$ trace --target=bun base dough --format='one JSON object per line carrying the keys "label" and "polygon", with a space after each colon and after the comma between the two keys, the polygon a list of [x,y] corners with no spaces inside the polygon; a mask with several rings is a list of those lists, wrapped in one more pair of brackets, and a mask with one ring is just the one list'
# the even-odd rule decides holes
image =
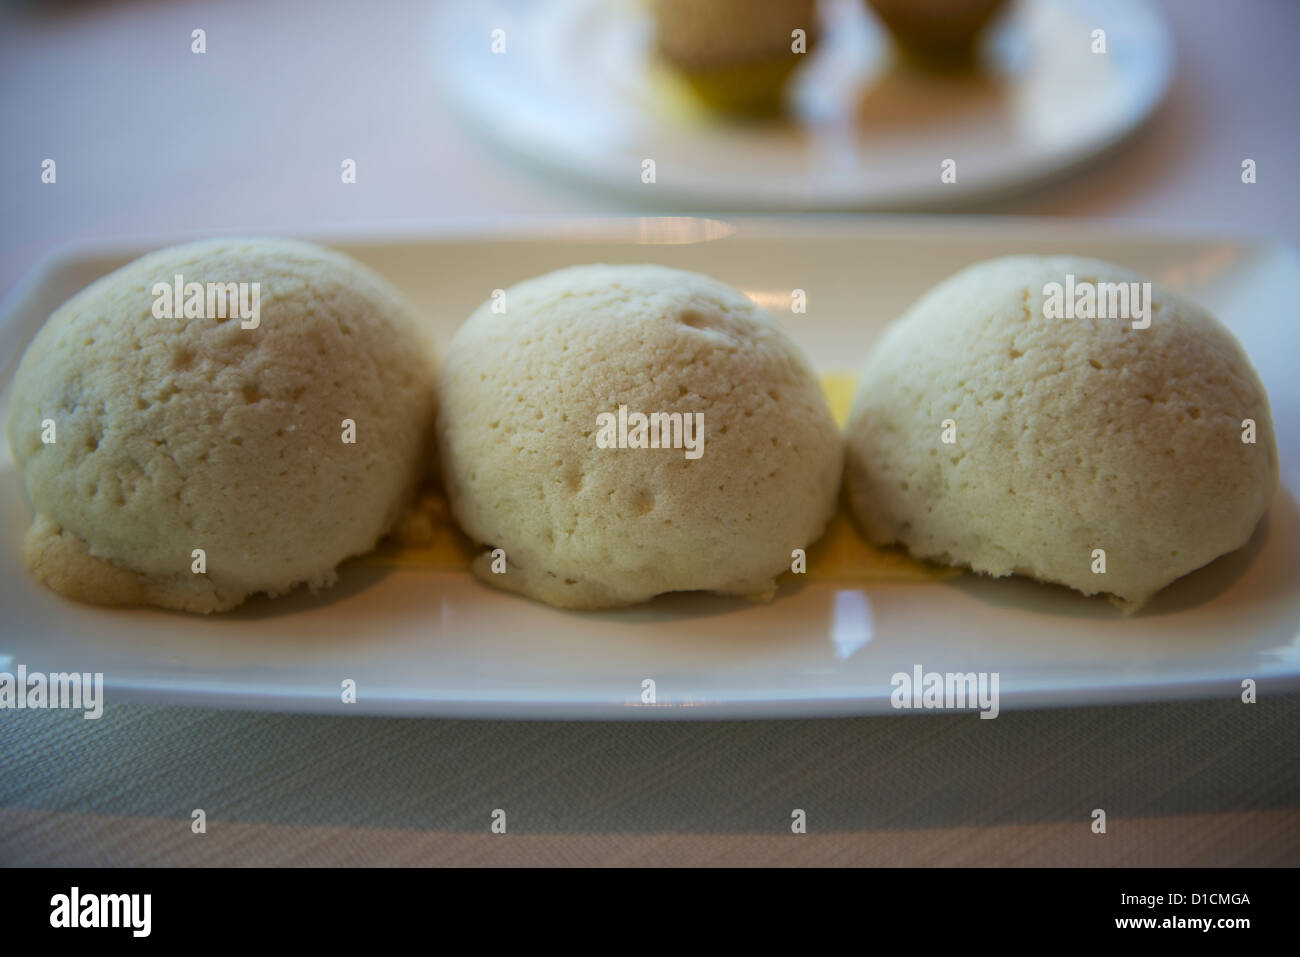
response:
{"label": "bun base dough", "polygon": [[[208,577],[187,572],[164,577],[140,574],[93,555],[85,542],[44,515],[37,515],[24,537],[21,554],[28,568],[42,584],[64,597],[87,603],[114,606],[133,606],[148,605],[172,610],[205,614],[230,610],[243,603],[247,596],[242,589],[221,588]],[[304,583],[313,591],[332,586],[337,580],[337,571],[330,569],[315,579]]]}

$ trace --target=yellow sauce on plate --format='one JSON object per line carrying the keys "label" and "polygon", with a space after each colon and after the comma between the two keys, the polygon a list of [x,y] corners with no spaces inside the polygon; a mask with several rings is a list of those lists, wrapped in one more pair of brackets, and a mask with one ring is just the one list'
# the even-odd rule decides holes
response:
{"label": "yellow sauce on plate", "polygon": [[[882,548],[871,545],[860,532],[843,498],[823,537],[807,551],[807,574],[786,573],[783,579],[858,583],[873,582],[930,581],[957,576],[961,570],[918,561],[899,548]],[[440,487],[427,487],[394,532],[375,551],[360,559],[363,564],[448,571],[467,571],[478,550],[456,525]],[[833,372],[822,375],[822,384],[836,422],[842,426],[847,420],[854,392],[855,378],[849,373]]]}

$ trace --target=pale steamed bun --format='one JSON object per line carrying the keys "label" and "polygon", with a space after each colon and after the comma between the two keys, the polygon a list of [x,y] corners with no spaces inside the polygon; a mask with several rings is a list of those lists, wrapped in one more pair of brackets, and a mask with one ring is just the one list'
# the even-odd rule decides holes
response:
{"label": "pale steamed bun", "polygon": [[[24,556],[37,577],[58,592],[82,600],[210,612],[231,608],[255,592],[279,594],[301,583],[318,588],[332,583],[341,560],[370,550],[395,521],[422,473],[430,445],[435,396],[432,346],[407,303],[379,276],[340,253],[302,242],[255,239],[206,241],[163,249],[125,266],[78,293],[50,317],[24,354],[16,376],[8,427],[10,443],[36,518],[24,541]],[[186,282],[260,282],[260,325],[241,329],[241,319],[155,319],[153,286],[180,273]],[[206,574],[192,572],[194,548],[206,553]],[[57,426],[53,444],[41,442],[46,418]],[[355,421],[355,444],[344,443],[344,418]]]}
{"label": "pale steamed bun", "polygon": [[[502,313],[485,304],[461,328],[449,348],[440,387],[439,444],[444,480],[454,514],[467,535],[486,548],[474,568],[486,581],[563,608],[599,608],[635,603],[669,591],[701,590],[763,598],[773,595],[776,576],[791,565],[791,552],[818,539],[835,505],[842,467],[842,444],[816,375],[778,324],[741,293],[701,275],[655,266],[590,265],[564,269],[507,289]],[[689,459],[682,448],[600,448],[598,415],[616,413],[622,404],[631,412],[704,413],[705,437],[701,457]],[[490,548],[504,550],[506,573],[493,573]]]}
{"label": "pale steamed bun", "polygon": [[[865,365],[847,431],[846,485],[856,518],[876,544],[902,543],[914,554],[998,576],[1016,573],[1066,585],[1086,594],[1106,593],[1132,611],[1164,585],[1245,544],[1273,497],[1280,470],[1266,391],[1237,341],[1209,313],[1154,286],[1150,328],[1136,329],[1127,320],[1044,319],[1044,287],[1074,274],[1076,282],[1141,282],[1145,278],[1108,263],[1074,257],[1016,256],[973,265],[936,286],[889,329]],[[1256,422],[1256,444],[1242,443],[1244,419]],[[1105,574],[1094,574],[1093,549],[1105,550]],[[955,424],[956,443],[942,442],[945,419]]]}

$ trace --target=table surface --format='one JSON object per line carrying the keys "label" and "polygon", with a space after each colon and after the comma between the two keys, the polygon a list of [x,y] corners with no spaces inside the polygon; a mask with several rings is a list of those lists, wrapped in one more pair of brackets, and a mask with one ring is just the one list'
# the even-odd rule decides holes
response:
{"label": "table surface", "polygon": [[[67,712],[0,711],[0,864],[636,864],[1300,864],[1300,695],[1270,696],[1266,685],[1257,705],[1232,699],[1004,713],[994,722],[956,714],[759,722],[611,723],[455,721],[272,715],[111,703],[98,722]],[[231,230],[301,235],[396,231],[518,217],[658,214],[521,164],[454,120],[439,96],[427,47],[428,3],[383,3],[368,11],[332,2],[6,6],[0,14],[0,198],[0,296],[50,249],[73,240],[147,242],[156,236]],[[1071,217],[1300,241],[1294,41],[1300,33],[1300,6],[1288,0],[1168,2],[1181,66],[1165,106],[1121,148],[1062,179],[961,212]],[[358,184],[339,189],[341,158],[358,160]],[[208,53],[190,54],[190,30],[206,29]],[[807,811],[808,834],[792,838],[793,809]],[[42,159],[57,160],[56,185],[39,182]],[[1241,184],[1240,163],[1255,158],[1259,182]],[[492,810],[506,810],[507,835],[490,834]],[[1092,833],[1092,809],[1107,810],[1107,834]],[[191,832],[193,809],[206,811],[207,833]]]}

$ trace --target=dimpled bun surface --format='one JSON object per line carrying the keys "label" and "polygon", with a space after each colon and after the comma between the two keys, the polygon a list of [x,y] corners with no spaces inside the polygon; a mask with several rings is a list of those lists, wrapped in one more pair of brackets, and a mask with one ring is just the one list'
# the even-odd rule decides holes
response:
{"label": "dimpled bun surface", "polygon": [[[1127,611],[1135,610],[1160,588],[1247,542],[1278,487],[1279,464],[1268,398],[1247,356],[1233,336],[1206,311],[1153,285],[1148,329],[1122,319],[1044,318],[1045,285],[1052,283],[1144,282],[1145,278],[1117,266],[1086,258],[1016,256],[975,264],[934,287],[885,333],[863,370],[847,431],[846,485],[855,517],[875,544],[901,543],[916,555],[998,576],[1020,574],[1069,586],[1088,595],[1104,593]],[[1256,422],[1255,444],[1243,442],[1245,419]],[[1096,573],[1095,548],[1104,550],[1104,573]],[[943,442],[945,420],[952,420],[954,443]]]}
{"label": "dimpled bun surface", "polygon": [[[431,444],[435,396],[433,347],[402,297],[377,275],[343,254],[297,241],[252,239],[207,241],[167,248],[138,259],[87,287],[51,315],[28,348],[16,375],[8,427],[10,444],[36,517],[24,541],[24,558],[39,580],[68,597],[105,604],[150,604],[197,613],[227,610],[254,593],[280,594],[303,582],[314,588],[332,584],[340,561],[371,549],[396,520],[418,481]],[[177,273],[187,282],[260,283],[259,325],[236,318],[155,318],[154,283],[172,284]],[[42,442],[43,420],[53,420],[55,442]],[[355,443],[345,443],[344,418],[355,422]],[[196,574],[194,550],[202,548],[206,571]]]}
{"label": "dimpled bun surface", "polygon": [[[503,313],[485,303],[464,324],[449,347],[442,381],[438,433],[444,481],[455,516],[468,536],[487,549],[473,566],[487,582],[560,607],[582,609],[628,605],[671,591],[701,590],[766,599],[775,593],[775,577],[791,566],[791,553],[819,538],[835,506],[842,469],[842,444],[816,375],[802,354],[774,320],[741,293],[702,275],[656,266],[589,265],[566,269],[518,284],[505,292]],[[702,413],[705,439],[696,459],[682,448],[600,447],[600,414],[618,415],[620,405],[632,413]],[[505,574],[493,573],[492,549],[504,550]]]}

